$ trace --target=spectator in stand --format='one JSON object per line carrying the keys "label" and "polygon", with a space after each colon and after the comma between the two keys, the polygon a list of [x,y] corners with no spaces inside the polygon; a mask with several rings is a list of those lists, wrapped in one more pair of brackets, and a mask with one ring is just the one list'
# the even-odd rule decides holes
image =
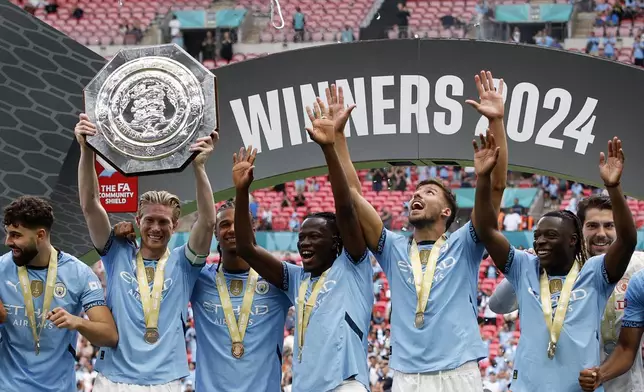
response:
{"label": "spectator in stand", "polygon": [[305,191],[306,185],[306,180],[302,179],[298,180],[297,179],[294,183],[294,186],[296,193],[302,193]]}
{"label": "spectator in stand", "polygon": [[393,217],[391,213],[388,208],[383,206],[381,209],[380,216],[384,226],[388,229],[391,230],[391,226],[393,219]]}
{"label": "spectator in stand", "polygon": [[591,35],[588,39],[586,46],[586,53],[592,55],[598,55],[599,51],[600,39],[596,36],[594,30],[593,32],[592,30]]}
{"label": "spectator in stand", "polygon": [[304,42],[304,33],[306,25],[306,20],[305,15],[301,12],[301,8],[297,5],[295,14],[293,16],[293,27],[295,32],[294,41],[297,42]]}
{"label": "spectator in stand", "polygon": [[229,64],[233,57],[233,43],[230,34],[231,33],[227,31],[223,33],[223,38],[221,42],[220,57],[228,62]]}
{"label": "spectator in stand", "polygon": [[512,41],[516,43],[520,43],[521,41],[521,35],[520,31],[518,27],[514,27],[514,29],[512,35]]}
{"label": "spectator in stand", "polygon": [[506,231],[517,231],[521,230],[522,216],[514,209],[510,209],[506,214],[503,221],[503,226]]}
{"label": "spectator in stand", "polygon": [[202,57],[202,61],[209,60],[214,61],[216,56],[216,44],[213,37],[212,31],[206,31],[206,37],[202,43],[201,53]]}
{"label": "spectator in stand", "polygon": [[609,32],[607,35],[604,39],[604,56],[609,59],[614,59],[615,54],[614,47],[616,43],[616,38],[612,35],[614,34]]}
{"label": "spectator in stand", "polygon": [[371,174],[372,184],[372,190],[378,192],[379,192],[383,189],[383,185],[382,184],[383,180],[387,180],[387,175],[385,170],[380,168],[376,169],[372,169],[370,172]]}
{"label": "spectator in stand", "polygon": [[298,192],[295,196],[294,199],[294,203],[296,207],[302,207],[306,206],[306,198],[302,192]]}
{"label": "spectator in stand", "polygon": [[353,42],[355,39],[353,32],[353,31],[349,25],[346,25],[344,29],[341,33],[341,42],[345,43],[348,42]]}
{"label": "spectator in stand", "polygon": [[72,17],[76,19],[76,20],[80,20],[83,16],[84,15],[84,11],[81,7],[79,3],[79,0],[76,0],[74,10],[72,13]]}
{"label": "spectator in stand", "polygon": [[296,212],[293,212],[290,218],[289,223],[289,227],[290,231],[295,232],[299,232],[300,228],[300,221],[298,216]]}
{"label": "spectator in stand", "polygon": [[634,65],[642,67],[644,64],[644,36],[638,34],[635,38],[633,45],[633,51]]}
{"label": "spectator in stand", "polygon": [[387,358],[381,362],[380,368],[377,373],[378,375],[378,383],[382,389],[383,392],[391,392],[392,389],[394,372],[393,370],[389,368],[389,362]]}
{"label": "spectator in stand", "polygon": [[172,18],[168,24],[168,25],[170,29],[170,37],[173,38],[180,36],[181,32],[181,23],[177,16],[173,14]]}
{"label": "spectator in stand", "polygon": [[280,206],[281,208],[292,207],[292,204],[289,198],[287,192],[283,193],[282,200]]}
{"label": "spectator in stand", "polygon": [[398,38],[409,38],[409,23],[408,21],[410,17],[410,12],[407,8],[405,2],[400,2],[397,4],[398,10],[396,15],[398,23],[397,22],[399,32],[398,34]]}
{"label": "spectator in stand", "polygon": [[56,13],[58,9],[59,5],[57,0],[50,0],[45,7],[45,12],[48,14]]}
{"label": "spectator in stand", "polygon": [[255,198],[251,195],[249,197],[249,205],[252,218],[255,220],[258,218],[258,211],[259,205]]}

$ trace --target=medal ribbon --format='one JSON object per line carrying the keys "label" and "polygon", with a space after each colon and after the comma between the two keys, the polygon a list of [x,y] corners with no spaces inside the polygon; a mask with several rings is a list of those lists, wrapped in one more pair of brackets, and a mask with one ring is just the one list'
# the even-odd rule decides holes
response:
{"label": "medal ribbon", "polygon": [[298,295],[297,312],[297,324],[298,344],[299,352],[298,357],[301,358],[304,342],[305,332],[307,328],[320,291],[324,285],[329,270],[326,270],[314,284],[310,296],[306,302],[305,298],[310,278],[310,276],[303,281],[300,286]]}
{"label": "medal ribbon", "polygon": [[36,354],[39,354],[40,341],[40,337],[46,321],[46,317],[52,302],[57,276],[58,251],[51,246],[51,249],[43,301],[43,307],[41,315],[41,320],[39,325],[36,324],[35,312],[30,282],[27,269],[25,266],[18,267],[18,274],[21,285],[26,310],[34,341]]}
{"label": "medal ribbon", "polygon": [[221,267],[215,276],[216,283],[230,336],[233,343],[242,343],[244,338],[249,321],[254,294],[258,278],[258,274],[255,270],[250,269],[238,321],[236,320],[231,301],[225,277]]}
{"label": "medal ribbon", "polygon": [[552,311],[551,295],[549,285],[549,280],[546,271],[542,271],[540,278],[540,292],[542,309],[546,325],[550,335],[549,339],[550,345],[556,346],[562,330],[573,286],[578,276],[580,269],[579,262],[575,260],[567,276],[562,288],[553,320]]}
{"label": "medal ribbon", "polygon": [[150,292],[149,284],[142,255],[140,251],[136,255],[137,263],[137,270],[136,272],[142,306],[143,306],[144,318],[146,325],[146,329],[157,329],[164,282],[164,273],[166,265],[170,255],[170,251],[166,248],[165,254],[158,261],[154,277],[152,292]]}
{"label": "medal ribbon", "polygon": [[604,343],[611,342],[616,342],[618,337],[616,329],[617,314],[616,309],[617,304],[616,301],[616,293],[614,290],[609,299],[605,310],[604,317],[601,324],[602,339]]}
{"label": "medal ribbon", "polygon": [[445,235],[442,235],[435,243],[431,250],[425,271],[423,274],[420,255],[417,243],[413,239],[409,253],[409,257],[411,262],[417,296],[416,314],[420,313],[424,313],[427,305],[435,273],[437,261],[438,260],[441,248],[447,239]]}

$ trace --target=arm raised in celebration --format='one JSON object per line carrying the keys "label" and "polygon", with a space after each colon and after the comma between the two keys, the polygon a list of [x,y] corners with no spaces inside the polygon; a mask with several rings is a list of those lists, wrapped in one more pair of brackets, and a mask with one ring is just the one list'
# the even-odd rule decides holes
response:
{"label": "arm raised in celebration", "polygon": [[90,122],[88,116],[84,113],[80,115],[79,121],[74,130],[75,136],[80,146],[80,158],[78,168],[78,184],[80,203],[88,228],[93,245],[99,251],[104,249],[110,237],[111,231],[111,227],[108,215],[102,206],[98,194],[99,190],[98,179],[95,168],[95,154],[89,147],[86,142],[86,137],[95,135],[97,131],[95,125]]}
{"label": "arm raised in celebration", "polygon": [[334,107],[327,109],[321,99],[317,98],[313,111],[308,107],[306,109],[313,126],[306,129],[312,139],[322,148],[329,172],[329,176],[336,209],[336,217],[340,234],[344,247],[355,263],[363,261],[366,251],[366,246],[361,227],[352,200],[351,190],[337,152],[334,146],[336,134],[334,128],[334,123],[330,118]]}
{"label": "arm raised in celebration", "polygon": [[249,189],[254,177],[253,178],[254,163],[256,158],[257,150],[249,146],[247,149],[241,148],[239,152],[233,155],[233,180],[236,190],[235,229],[236,245],[237,255],[246,261],[259,275],[278,288],[284,288],[284,282],[283,278],[284,274],[282,262],[276,258],[269,252],[256,244],[251,219],[249,212]]}
{"label": "arm raised in celebration", "polygon": [[[465,101],[488,119],[489,123],[488,134],[492,134],[499,150],[496,164],[491,174],[491,202],[496,217],[499,214],[504,192],[506,187],[508,164],[508,152],[506,134],[503,121],[504,117],[504,105],[503,98],[504,84],[503,79],[499,79],[499,85],[498,89],[494,87],[493,74],[489,71],[481,71],[479,75],[475,75],[475,82],[479,96],[480,102],[472,100]],[[472,213],[472,223],[477,232],[478,232],[475,216],[477,210],[475,208]]]}
{"label": "arm raised in celebration", "polygon": [[193,162],[196,182],[196,198],[198,215],[197,220],[191,229],[188,244],[186,255],[192,264],[196,265],[200,265],[204,264],[210,251],[213,229],[214,231],[216,216],[212,188],[206,172],[205,165],[208,158],[212,153],[219,138],[218,132],[213,131],[210,136],[204,137],[199,139],[190,147],[190,151],[199,153]]}
{"label": "arm raised in celebration", "polygon": [[617,283],[624,275],[637,244],[637,231],[632,214],[623,194],[620,184],[620,180],[623,170],[625,157],[622,148],[622,141],[615,137],[608,142],[608,156],[600,152],[600,174],[611,200],[616,232],[616,238],[607,251],[604,260],[607,275],[610,283]]}
{"label": "arm raised in celebration", "polygon": [[485,135],[480,135],[480,146],[473,140],[473,145],[475,153],[474,158],[475,171],[477,176],[473,222],[475,226],[478,237],[482,241],[495,264],[501,271],[505,271],[505,267],[507,262],[511,247],[509,242],[502,233],[498,230],[497,214],[493,204],[491,172],[497,164],[499,153],[499,148],[496,144],[494,135],[490,132]]}

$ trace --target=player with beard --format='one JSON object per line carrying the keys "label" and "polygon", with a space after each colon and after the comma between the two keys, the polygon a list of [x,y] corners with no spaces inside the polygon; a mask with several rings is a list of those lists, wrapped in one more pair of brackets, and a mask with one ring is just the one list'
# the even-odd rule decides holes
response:
{"label": "player with beard", "polygon": [[[5,243],[12,251],[0,256],[0,276],[2,280],[0,287],[0,297],[4,303],[2,321],[6,318],[6,322],[0,325],[0,392],[26,391],[55,392],[75,390],[76,380],[74,368],[76,352],[77,333],[82,333],[94,346],[115,347],[119,338],[112,314],[106,305],[103,288],[98,278],[88,266],[76,258],[53,247],[50,236],[54,218],[52,207],[47,201],[36,197],[24,196],[13,201],[4,211]],[[85,312],[87,318],[80,317],[81,312]]]}
{"label": "player with beard", "polygon": [[[206,366],[198,366],[196,372],[196,389],[212,392],[281,392],[283,333],[285,320],[292,303],[285,293],[259,276],[244,260],[237,255],[234,218],[235,214],[235,202],[227,201],[218,208],[214,235],[218,241],[219,264],[204,267],[194,288],[191,300],[197,334],[196,364],[210,363],[217,364],[216,373]],[[134,228],[130,223],[122,222],[114,226],[116,236],[135,238]]]}
{"label": "player with beard", "polygon": [[[439,391],[467,392],[482,391],[482,382],[477,361],[487,356],[487,351],[482,342],[477,321],[476,298],[479,266],[484,252],[484,245],[478,240],[476,224],[470,221],[450,235],[446,232],[455,220],[457,206],[454,194],[439,180],[427,180],[419,183],[410,202],[409,222],[414,228],[411,238],[387,230],[376,210],[361,196],[360,181],[351,161],[343,131],[350,112],[355,106],[344,108],[342,90],[338,94],[333,86],[327,93],[327,100],[341,107],[336,116],[337,151],[352,189],[352,195],[367,244],[384,270],[391,288],[392,313],[391,318],[391,346],[390,367],[395,370],[393,392]],[[492,73],[483,71],[474,78],[481,102],[466,101],[490,121],[489,133],[494,133],[501,146],[499,163],[493,174],[492,212],[499,211],[507,176],[507,152],[505,146],[503,91],[503,81],[499,80],[499,90],[495,88]]]}
{"label": "player with beard", "polygon": [[608,142],[608,157],[600,153],[600,175],[609,194],[613,210],[616,238],[604,254],[587,258],[582,226],[577,216],[569,211],[557,211],[546,214],[538,221],[534,234],[534,254],[514,249],[498,229],[497,218],[490,202],[490,173],[496,164],[498,151],[492,135],[481,138],[481,148],[474,142],[476,172],[478,176],[475,200],[475,213],[478,234],[496,265],[505,275],[517,292],[522,332],[515,358],[512,388],[515,392],[534,391],[571,392],[580,390],[578,374],[581,370],[599,364],[599,338],[598,333],[603,312],[616,283],[622,278],[637,243],[637,234],[632,215],[620,187],[624,158],[620,140],[616,138]]}
{"label": "player with beard", "polygon": [[249,202],[248,192],[253,179],[253,170],[256,151],[242,149],[234,159],[233,180],[237,190],[237,208],[235,214],[237,252],[262,276],[287,294],[296,307],[295,343],[293,361],[293,391],[329,391],[356,392],[369,390],[369,373],[367,363],[367,336],[373,304],[372,269],[358,220],[351,199],[350,191],[334,146],[334,122],[326,117],[335,115],[336,107],[331,107],[328,112],[319,98],[313,112],[307,108],[312,124],[307,130],[312,139],[321,146],[327,163],[337,214],[325,212],[308,215],[302,223],[298,238],[298,250],[302,257],[303,267],[280,261],[271,254],[255,244],[248,210]]}
{"label": "player with beard", "polygon": [[[604,195],[594,195],[580,201],[577,210],[577,216],[582,224],[582,230],[588,257],[605,254],[609,247],[615,240],[616,234],[610,198]],[[623,277],[616,286],[608,301],[604,314],[601,327],[600,358],[602,362],[612,353],[616,346],[624,313],[624,297],[629,281],[636,272],[644,269],[644,252],[634,252],[627,269]],[[606,392],[640,391],[644,390],[644,372],[642,358],[639,354],[629,372],[613,379],[604,381],[603,386]],[[490,309],[494,312],[500,314],[509,313],[518,309],[516,294],[508,280],[504,279],[497,287],[489,302]],[[559,282],[555,281],[552,286],[560,286]]]}
{"label": "player with beard", "polygon": [[192,164],[196,180],[196,194],[198,218],[191,231],[188,244],[169,250],[168,244],[177,226],[180,215],[180,199],[165,191],[149,191],[140,196],[136,221],[141,233],[141,247],[137,248],[136,243],[114,235],[108,216],[98,197],[98,181],[94,163],[94,153],[86,144],[85,137],[96,133],[96,126],[83,113],[75,129],[76,138],[81,147],[78,175],[80,202],[93,244],[98,251],[105,267],[107,283],[107,303],[113,313],[120,336],[119,345],[114,349],[100,349],[95,367],[99,372],[93,392],[120,392],[145,390],[149,392],[181,392],[180,379],[189,376],[183,327],[187,314],[187,305],[195,283],[209,253],[216,218],[212,190],[205,169],[205,163],[212,152],[218,135],[215,131],[208,137],[198,139],[189,149],[197,154]]}

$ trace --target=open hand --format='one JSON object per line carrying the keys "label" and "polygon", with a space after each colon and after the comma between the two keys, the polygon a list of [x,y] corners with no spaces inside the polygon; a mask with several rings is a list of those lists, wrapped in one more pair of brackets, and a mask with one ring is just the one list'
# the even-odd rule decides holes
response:
{"label": "open hand", "polygon": [[473,147],[475,152],[474,159],[475,173],[480,176],[485,175],[490,175],[497,162],[500,148],[496,146],[495,140],[493,134],[488,130],[485,135],[481,134],[480,137],[480,148],[475,140],[473,140]]}
{"label": "open hand", "polygon": [[608,141],[608,159],[602,151],[600,154],[600,163],[599,161],[600,174],[605,186],[612,187],[619,184],[623,169],[625,158],[622,148],[622,141],[615,136],[613,139]]}
{"label": "open hand", "polygon": [[313,112],[307,105],[306,111],[313,126],[306,129],[312,139],[321,146],[334,144],[335,138],[334,122],[328,116],[328,111],[325,106],[323,101],[318,96],[316,104],[314,102]]}
{"label": "open hand", "polygon": [[233,182],[236,189],[248,189],[254,178],[253,171],[255,167],[254,163],[257,153],[257,149],[253,149],[252,145],[245,149],[242,147],[239,152],[233,155],[233,167],[232,171],[233,177]]}
{"label": "open hand", "polygon": [[579,379],[579,383],[583,391],[590,392],[594,391],[601,385],[600,381],[599,372],[599,367],[593,367],[595,368],[585,369],[580,372]]}
{"label": "open hand", "polygon": [[212,153],[219,139],[219,135],[217,131],[213,131],[209,136],[203,137],[198,139],[191,145],[189,150],[192,152],[200,152],[195,158],[192,165],[199,166],[204,166],[208,158]]}
{"label": "open hand", "polygon": [[345,107],[344,100],[344,96],[342,86],[338,89],[335,84],[332,84],[330,88],[326,88],[325,92],[329,109],[328,118],[334,122],[334,127],[336,134],[344,135],[344,129],[351,113],[356,106],[355,104],[350,105]]}
{"label": "open hand", "polygon": [[85,113],[81,113],[79,117],[79,121],[75,127],[74,132],[76,139],[82,148],[87,146],[86,141],[86,136],[92,136],[96,135],[97,130],[95,125],[89,121],[89,117]]}
{"label": "open hand", "polygon": [[68,313],[65,309],[61,307],[57,307],[48,313],[47,318],[52,323],[58,328],[62,328],[70,330],[77,330],[81,324],[83,320],[79,317]]}
{"label": "open hand", "polygon": [[503,96],[504,84],[502,78],[499,82],[498,92],[494,85],[493,77],[490,71],[481,71],[479,75],[475,75],[475,82],[479,95],[480,103],[473,100],[466,100],[466,103],[472,106],[481,114],[486,117],[491,121],[501,119],[504,117],[504,107]]}
{"label": "open hand", "polygon": [[119,238],[125,238],[132,242],[135,242],[137,236],[135,231],[134,226],[131,222],[124,221],[118,223],[113,227],[114,235]]}

